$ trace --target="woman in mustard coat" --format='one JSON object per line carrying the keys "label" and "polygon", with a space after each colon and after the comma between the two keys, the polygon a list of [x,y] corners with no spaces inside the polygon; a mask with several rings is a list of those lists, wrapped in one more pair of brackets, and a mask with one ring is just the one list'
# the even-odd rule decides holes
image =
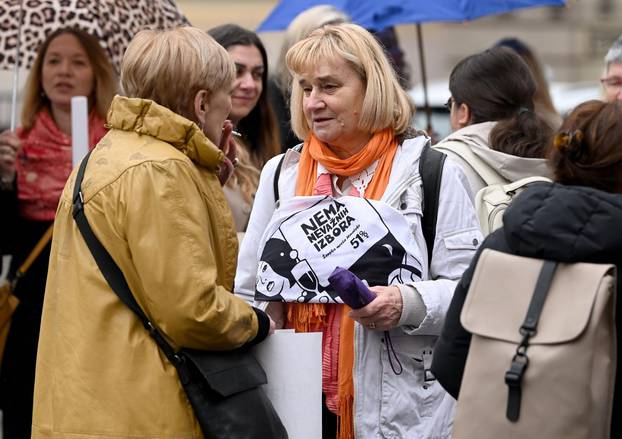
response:
{"label": "woman in mustard coat", "polygon": [[[272,324],[266,315],[231,294],[236,263],[237,240],[230,211],[220,187],[232,170],[233,150],[226,159],[223,152],[230,143],[231,122],[224,122],[231,108],[230,95],[236,70],[226,51],[199,29],[182,28],[167,32],[145,31],[138,34],[127,49],[121,71],[121,85],[127,97],[115,96],[107,120],[110,131],[96,147],[89,160],[82,186],[85,213],[93,230],[123,272],[139,305],[175,347],[226,350],[265,339]],[[72,217],[72,192],[75,180],[75,171],[64,189],[57,212],[43,314],[37,364],[32,438],[105,438],[202,438],[202,434],[174,369],[131,310],[120,301],[101,274]]]}

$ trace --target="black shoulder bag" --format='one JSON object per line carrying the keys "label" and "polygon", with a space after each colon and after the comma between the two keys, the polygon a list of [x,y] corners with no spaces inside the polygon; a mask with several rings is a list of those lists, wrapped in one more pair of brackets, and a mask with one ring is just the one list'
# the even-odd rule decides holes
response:
{"label": "black shoulder bag", "polygon": [[84,239],[106,281],[124,304],[136,314],[145,328],[168,359],[174,366],[205,438],[210,439],[232,438],[247,439],[263,439],[267,438],[286,439],[288,435],[278,415],[260,386],[267,383],[267,375],[248,348],[241,348],[231,351],[218,352],[183,348],[177,352],[167,342],[157,328],[153,325],[137,303],[122,272],[92,230],[85,216],[81,186],[90,152],[81,163],[76,179],[73,195],[73,216]]}

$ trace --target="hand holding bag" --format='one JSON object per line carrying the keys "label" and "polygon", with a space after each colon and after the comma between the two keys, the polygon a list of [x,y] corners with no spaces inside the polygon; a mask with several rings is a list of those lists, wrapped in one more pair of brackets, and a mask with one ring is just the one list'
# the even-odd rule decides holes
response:
{"label": "hand holding bag", "polygon": [[266,374],[258,362],[248,349],[243,347],[232,351],[214,352],[190,349],[174,350],[148,318],[137,303],[122,272],[92,230],[85,215],[81,185],[90,153],[82,161],[77,175],[73,195],[73,215],[79,229],[101,272],[113,291],[117,294],[121,301],[133,311],[170,362],[174,365],[204,436],[209,439],[287,439],[288,435],[278,415],[260,386],[267,383]]}

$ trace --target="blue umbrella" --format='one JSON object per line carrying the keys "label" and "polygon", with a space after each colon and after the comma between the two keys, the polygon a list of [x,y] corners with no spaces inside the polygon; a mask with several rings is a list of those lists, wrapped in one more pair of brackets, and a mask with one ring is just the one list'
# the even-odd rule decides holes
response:
{"label": "blue umbrella", "polygon": [[390,26],[413,23],[417,24],[417,33],[424,94],[424,105],[426,110],[429,130],[430,126],[431,111],[428,104],[427,91],[427,82],[420,24],[426,22],[435,22],[468,21],[484,16],[504,13],[517,9],[541,6],[565,6],[565,0],[282,0],[258,27],[257,31],[276,31],[286,29],[289,24],[298,14],[311,7],[323,4],[329,4],[335,6],[349,15],[353,21],[368,29],[381,30]]}
{"label": "blue umbrella", "polygon": [[369,29],[379,30],[393,25],[442,21],[469,21],[483,16],[504,13],[517,9],[540,6],[564,6],[566,0],[416,0],[281,0],[266,19],[258,27],[258,32],[284,30],[298,14],[314,6],[322,4],[329,4],[347,13],[354,22]]}
{"label": "blue umbrella", "polygon": [[315,6],[329,4],[341,10],[345,10],[345,5],[348,0],[281,0],[274,8],[266,19],[261,23],[257,29],[258,32],[271,31],[278,31],[285,30],[293,19],[302,12]]}

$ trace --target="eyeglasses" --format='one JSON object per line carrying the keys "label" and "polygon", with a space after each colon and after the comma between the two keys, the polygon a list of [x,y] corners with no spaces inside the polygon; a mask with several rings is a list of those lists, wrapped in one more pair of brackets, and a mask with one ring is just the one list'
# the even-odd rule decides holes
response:
{"label": "eyeglasses", "polygon": [[447,101],[444,105],[448,112],[451,112],[452,107],[453,103],[453,97],[450,96]]}
{"label": "eyeglasses", "polygon": [[622,77],[618,76],[613,76],[609,77],[601,78],[601,82],[605,88],[612,89],[622,89]]}

